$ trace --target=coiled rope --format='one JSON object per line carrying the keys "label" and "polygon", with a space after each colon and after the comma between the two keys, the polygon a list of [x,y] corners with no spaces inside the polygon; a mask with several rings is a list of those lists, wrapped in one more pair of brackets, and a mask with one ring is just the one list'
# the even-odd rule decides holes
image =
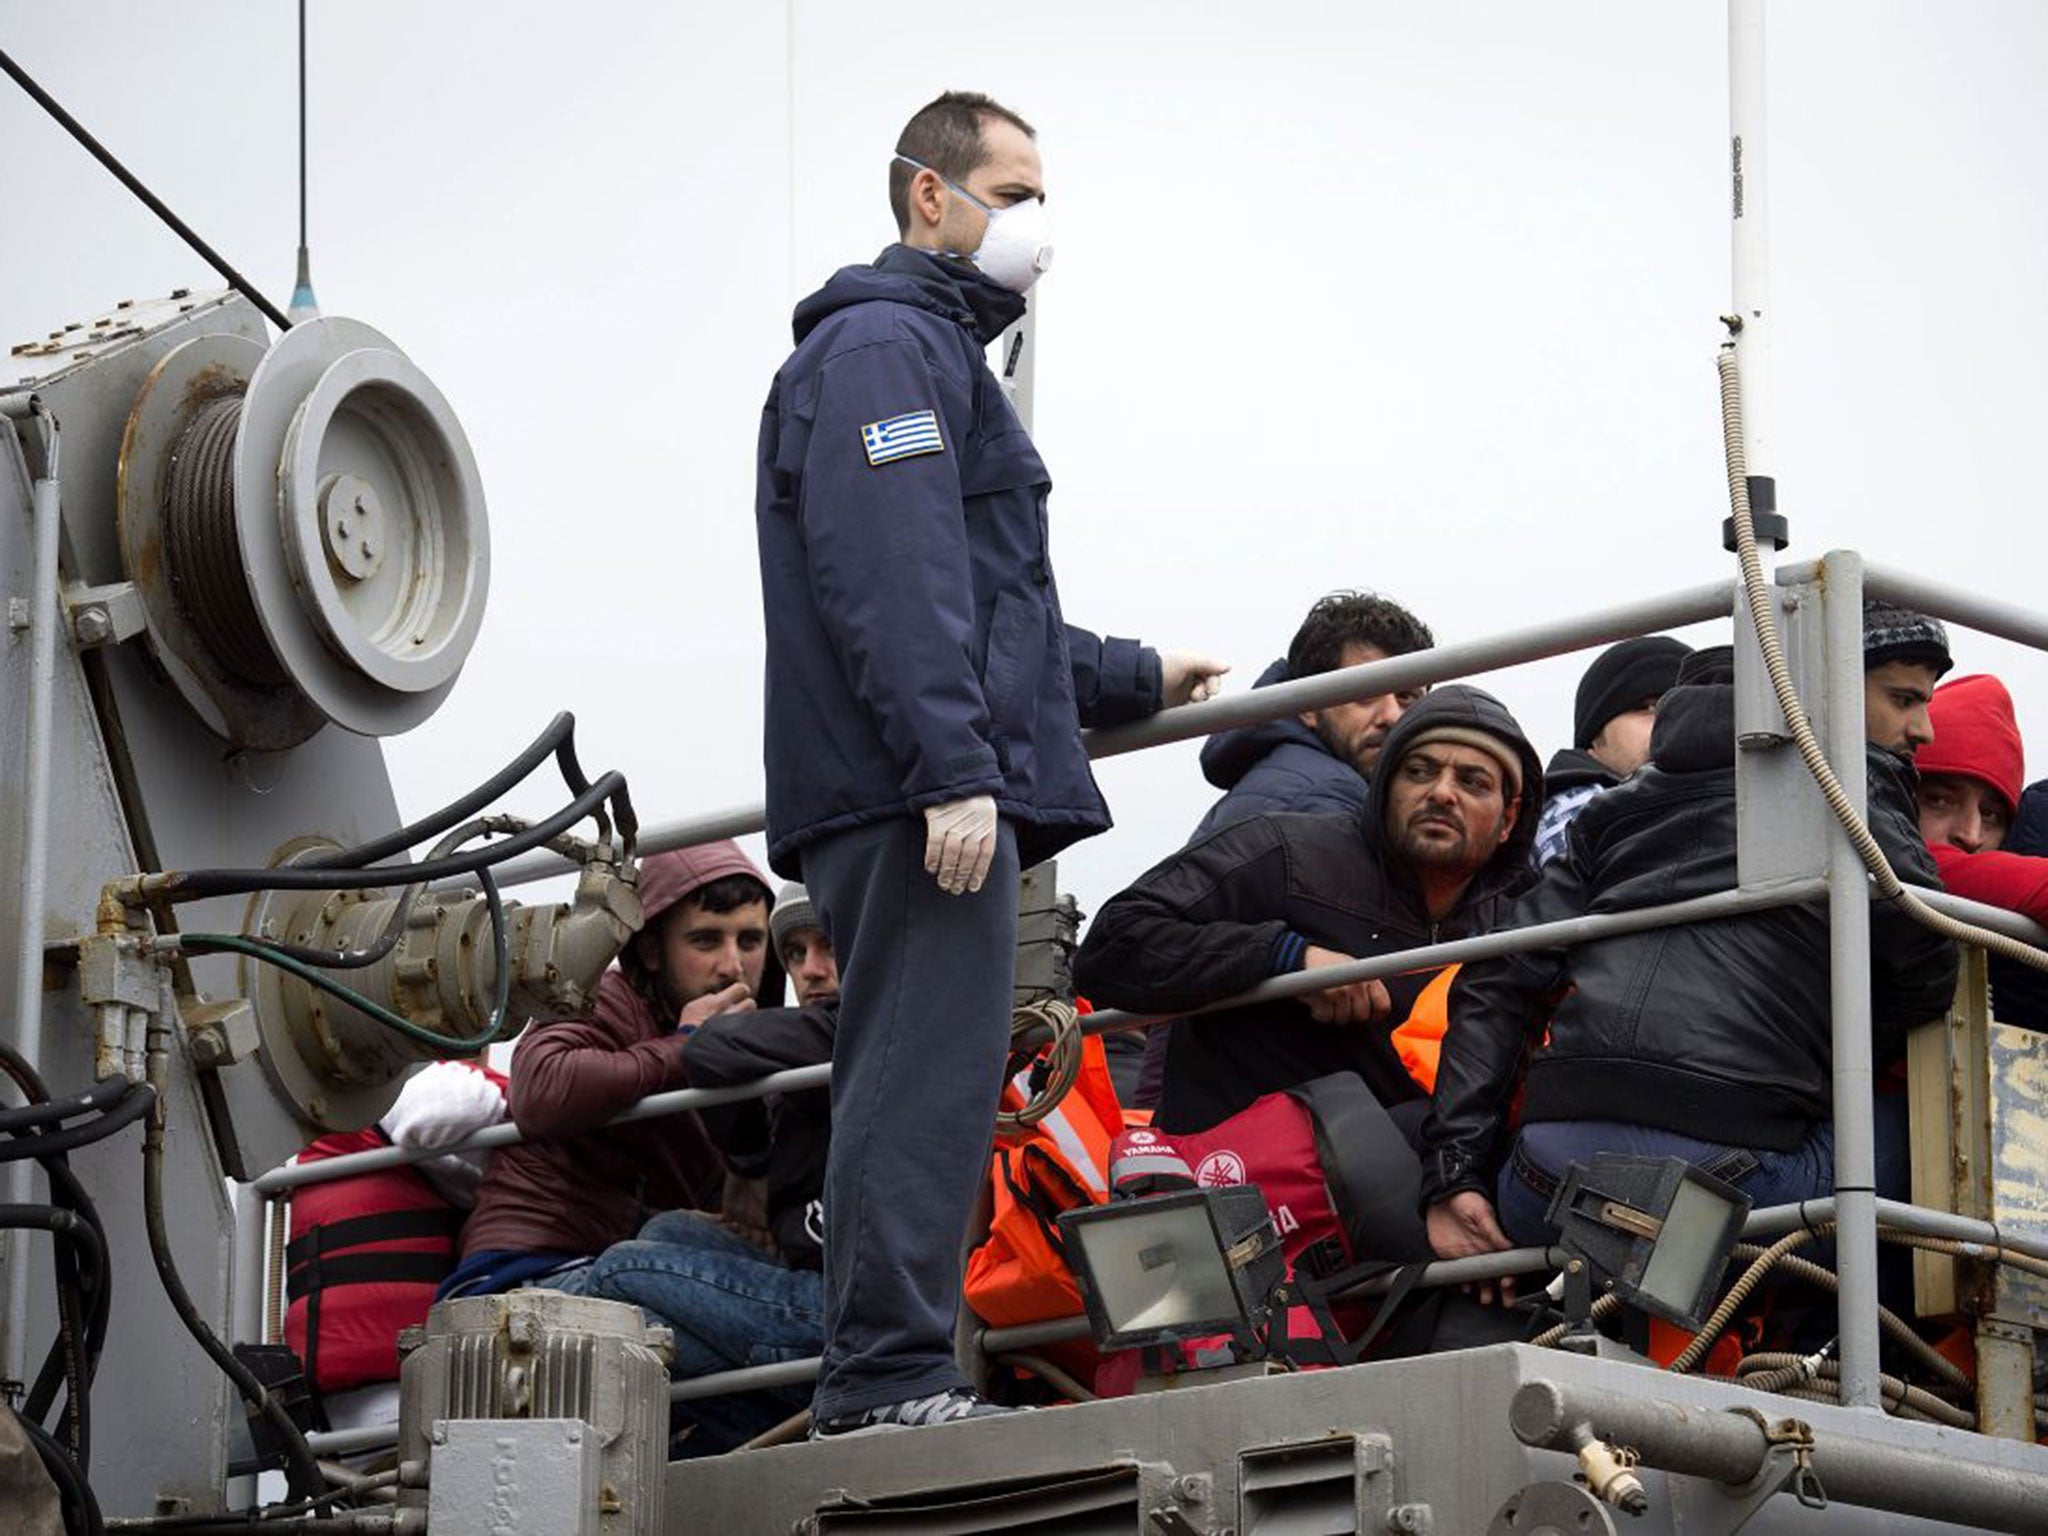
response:
{"label": "coiled rope", "polygon": [[[1004,1075],[1007,1080],[1043,1058],[1044,1078],[1027,1102],[1017,1110],[999,1112],[996,1119],[997,1135],[1014,1136],[1029,1131],[1056,1108],[1076,1082],[1082,1061],[1085,1036],[1079,1025],[1079,1013],[1073,1004],[1054,997],[1018,1006],[1013,1013],[1012,1054]],[[1048,1030],[1053,1038],[1041,1048],[1025,1043]]]}

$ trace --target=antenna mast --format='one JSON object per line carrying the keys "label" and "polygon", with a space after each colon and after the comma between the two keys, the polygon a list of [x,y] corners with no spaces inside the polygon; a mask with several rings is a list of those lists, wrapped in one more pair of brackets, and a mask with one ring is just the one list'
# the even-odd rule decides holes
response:
{"label": "antenna mast", "polygon": [[307,198],[307,103],[306,0],[298,0],[298,107],[299,129],[298,196],[299,217],[296,279],[288,310],[289,319],[294,323],[318,317],[320,312],[311,282],[308,241]]}

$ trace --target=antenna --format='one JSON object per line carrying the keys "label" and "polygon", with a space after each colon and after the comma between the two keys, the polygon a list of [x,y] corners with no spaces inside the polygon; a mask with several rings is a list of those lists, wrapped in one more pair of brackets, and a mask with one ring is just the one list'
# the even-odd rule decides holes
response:
{"label": "antenna", "polygon": [[320,310],[311,283],[307,228],[307,131],[306,0],[298,0],[298,108],[299,130],[298,195],[299,216],[296,279],[288,310],[290,320],[294,323],[319,317]]}

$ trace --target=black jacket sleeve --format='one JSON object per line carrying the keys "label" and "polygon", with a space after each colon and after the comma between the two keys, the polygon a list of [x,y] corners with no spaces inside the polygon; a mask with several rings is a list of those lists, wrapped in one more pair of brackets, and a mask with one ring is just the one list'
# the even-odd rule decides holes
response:
{"label": "black jacket sleeve", "polygon": [[[714,1088],[749,1082],[777,1071],[816,1064],[831,1060],[838,1005],[833,1003],[811,1008],[783,1008],[725,1015],[709,1020],[689,1037],[682,1050],[693,1087]],[[756,1098],[700,1110],[699,1114],[708,1134],[735,1171],[750,1176],[764,1171],[771,1136],[766,1099]]]}
{"label": "black jacket sleeve", "polygon": [[1288,890],[1286,846],[1273,822],[1264,818],[1234,825],[1167,858],[1106,904],[1095,918],[1073,964],[1078,988],[1095,1004],[1142,1012],[1176,1013],[1228,998],[1269,977],[1275,944],[1288,925],[1282,917]]}
{"label": "black jacket sleeve", "polygon": [[[1904,1032],[1911,1027],[1942,1015],[1953,999],[1960,962],[1955,942],[1934,933],[1891,902],[1873,904],[1871,930],[1871,975],[1875,1055],[1880,1065],[1903,1049]],[[1941,889],[1934,860],[1919,832],[1912,772],[1892,754],[1873,747],[1869,752],[1867,820],[1899,880],[1910,886]]]}
{"label": "black jacket sleeve", "polygon": [[[1465,963],[1451,986],[1446,1027],[1431,1105],[1422,1133],[1423,1173],[1420,1196],[1424,1208],[1468,1188],[1491,1195],[1507,1116],[1529,1054],[1542,1037],[1550,999],[1564,981],[1569,951],[1558,947]],[[1564,854],[1546,866],[1542,878],[1512,906],[1498,927],[1512,930],[1584,915],[1589,905],[1589,881],[1583,840],[1574,836]]]}

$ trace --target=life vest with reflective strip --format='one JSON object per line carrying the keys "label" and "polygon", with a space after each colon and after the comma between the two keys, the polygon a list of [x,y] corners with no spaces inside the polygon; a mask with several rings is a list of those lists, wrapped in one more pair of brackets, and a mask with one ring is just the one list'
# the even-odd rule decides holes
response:
{"label": "life vest with reflective strip", "polygon": [[[439,1282],[455,1267],[463,1213],[438,1194],[414,1167],[402,1166],[300,1187],[292,1193],[286,1260],[286,1340],[305,1364],[307,1381],[319,1392],[334,1392],[399,1377],[397,1335],[402,1328],[424,1322]],[[324,1136],[299,1155],[301,1164],[391,1145],[380,1129]]]}
{"label": "life vest with reflective strip", "polygon": [[[970,1254],[965,1277],[965,1298],[972,1311],[990,1326],[1006,1327],[1078,1314],[1082,1309],[1080,1293],[1068,1269],[1056,1220],[1062,1211],[1107,1200],[1110,1147],[1125,1125],[1100,1036],[1089,1036],[1084,1043],[1080,1068],[1071,1090],[1045,1118],[1022,1132],[997,1136],[991,1163],[992,1209],[989,1236]],[[1029,1068],[1005,1085],[1001,1107],[1012,1112],[1026,1104],[1032,1090]],[[1092,1350],[1055,1351],[1059,1355],[1086,1354],[1092,1366]]]}

